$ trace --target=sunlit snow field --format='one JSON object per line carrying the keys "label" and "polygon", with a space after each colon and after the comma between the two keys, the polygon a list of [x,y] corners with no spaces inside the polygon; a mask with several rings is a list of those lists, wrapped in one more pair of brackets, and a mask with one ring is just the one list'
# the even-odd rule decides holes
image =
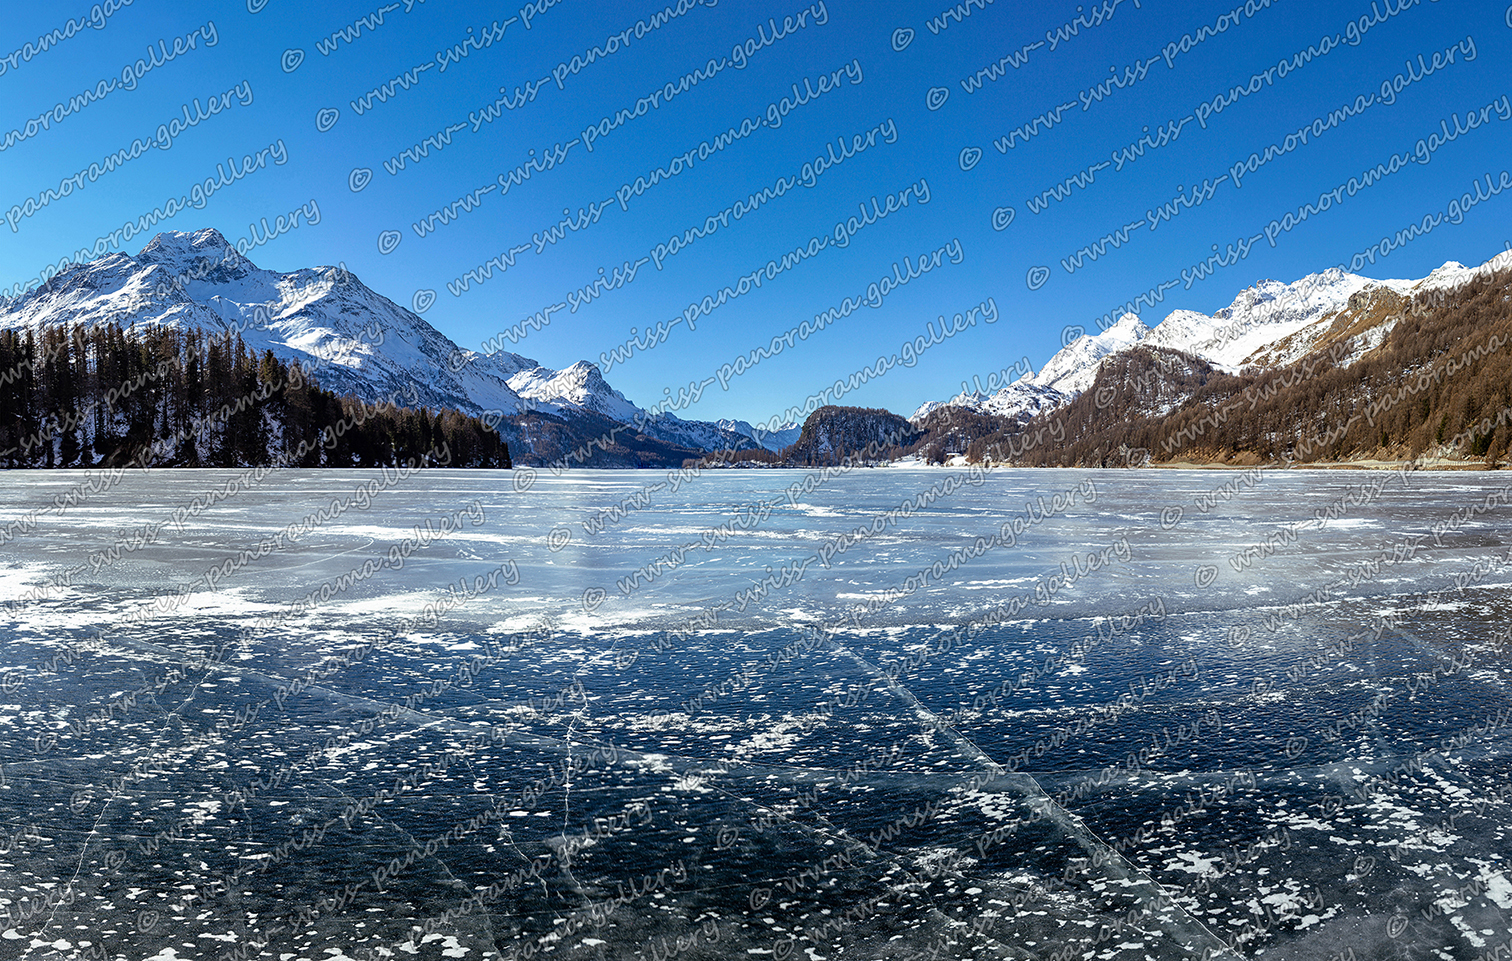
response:
{"label": "sunlit snow field", "polygon": [[[251,958],[863,958],[1473,958],[1512,937],[1507,741],[1508,524],[1499,474],[1307,472],[1081,471],[883,469],[846,473],[790,498],[804,471],[711,471],[677,487],[656,471],[422,472],[232,570],[227,562],[385,474],[285,470],[174,525],[153,527],[242,471],[156,471],[17,527],[85,476],[64,471],[0,473],[0,680],[0,957]],[[953,477],[972,481],[915,511],[896,510]]]}

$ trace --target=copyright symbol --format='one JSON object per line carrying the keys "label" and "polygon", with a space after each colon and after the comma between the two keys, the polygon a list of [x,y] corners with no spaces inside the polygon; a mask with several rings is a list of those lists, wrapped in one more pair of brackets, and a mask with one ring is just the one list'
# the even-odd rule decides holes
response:
{"label": "copyright symbol", "polygon": [[549,549],[553,554],[559,551],[570,544],[572,533],[570,529],[558,527],[552,530],[548,535],[547,544]]}
{"label": "copyright symbol", "polygon": [[722,850],[726,850],[733,846],[739,839],[739,828],[732,825],[724,825],[719,828],[717,839],[717,849]]}
{"label": "copyright symbol", "polygon": [[1011,206],[998,207],[994,211],[992,217],[992,226],[995,231],[1001,231],[1007,228],[1013,221],[1016,215],[1016,210]]}
{"label": "copyright symbol", "polygon": [[56,746],[58,739],[57,734],[50,732],[36,735],[34,739],[34,748],[36,752],[44,754],[49,752]]}
{"label": "copyright symbol", "polygon": [[1393,915],[1387,922],[1387,934],[1393,939],[1398,938],[1406,929],[1408,925],[1408,918],[1403,915]]}
{"label": "copyright symbol", "polygon": [[1244,645],[1248,641],[1252,634],[1251,629],[1247,626],[1235,626],[1230,628],[1228,638],[1229,645],[1233,648],[1238,648]]}
{"label": "copyright symbol", "polygon": [[86,810],[94,800],[93,789],[87,788],[76,792],[72,796],[70,802],[70,809],[72,813],[79,814]]}
{"label": "copyright symbol", "polygon": [[19,690],[24,681],[24,672],[20,670],[13,670],[5,675],[5,677],[0,682],[0,689],[9,694]]}
{"label": "copyright symbol", "polygon": [[124,850],[113,850],[106,854],[104,860],[106,868],[112,872],[118,869],[126,862],[127,855]]}
{"label": "copyright symbol", "polygon": [[156,927],[159,919],[159,912],[151,909],[144,909],[137,915],[137,928],[140,933],[149,933]]}
{"label": "copyright symbol", "polygon": [[753,910],[762,910],[770,901],[771,897],[771,893],[770,889],[762,888],[755,888],[750,892],[749,903]]}
{"label": "copyright symbol", "polygon": [[1215,581],[1219,571],[1218,567],[1211,565],[1200,565],[1196,570],[1194,574],[1194,582],[1199,589],[1205,589]]}
{"label": "copyright symbol", "polygon": [[1354,873],[1361,877],[1369,876],[1373,871],[1376,863],[1376,859],[1370,856],[1360,855],[1355,859],[1354,866]]}
{"label": "copyright symbol", "polygon": [[1175,527],[1183,518],[1184,514],[1183,507],[1176,505],[1170,505],[1161,510],[1160,524],[1162,531],[1168,531]]}
{"label": "copyright symbol", "polygon": [[926,103],[927,109],[933,112],[937,110],[945,104],[948,100],[950,93],[949,89],[945,87],[931,87],[927,93],[926,98]]}
{"label": "copyright symbol", "polygon": [[601,606],[605,599],[606,595],[605,591],[600,588],[592,587],[585,589],[582,598],[582,607],[585,613],[593,613]]}
{"label": "copyright symbol", "polygon": [[794,947],[794,939],[787,938],[774,943],[774,954],[775,958],[781,961],[791,955]]}
{"label": "copyright symbol", "polygon": [[1061,337],[1062,347],[1070,346],[1070,345],[1085,335],[1085,329],[1080,325],[1069,325],[1063,328]]}
{"label": "copyright symbol", "polygon": [[1288,740],[1285,749],[1286,755],[1288,759],[1294,759],[1301,755],[1308,747],[1308,739],[1304,736],[1294,736]]}
{"label": "copyright symbol", "polygon": [[1117,391],[1115,387],[1109,384],[1104,384],[1096,393],[1094,398],[1096,405],[1099,410],[1105,409],[1113,403],[1117,395]]}
{"label": "copyright symbol", "polygon": [[515,469],[513,481],[513,486],[516,493],[524,493],[528,491],[533,487],[536,477],[536,472],[533,468],[527,467]]}
{"label": "copyright symbol", "polygon": [[895,30],[891,38],[892,46],[895,52],[900,52],[907,48],[914,38],[914,31],[910,28],[900,28]]}

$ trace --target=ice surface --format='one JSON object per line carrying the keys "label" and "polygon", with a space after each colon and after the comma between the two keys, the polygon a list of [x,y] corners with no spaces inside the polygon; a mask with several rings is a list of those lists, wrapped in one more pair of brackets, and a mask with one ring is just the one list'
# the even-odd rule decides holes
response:
{"label": "ice surface", "polygon": [[[1277,471],[1211,507],[1229,473],[1194,471],[1085,472],[883,468],[832,477],[803,494],[804,471],[714,471],[642,500],[636,491],[666,479],[655,472],[425,472],[258,555],[258,546],[385,474],[368,471],[279,471],[174,526],[153,526],[245,471],[151,471],[59,512],[48,505],[85,477],[79,472],[0,473],[0,591],[0,958],[365,960],[369,958],[1095,958],[1476,956],[1512,932],[1507,833],[1507,527],[1497,475],[1412,473],[1321,526],[1312,517],[1379,473]],[[406,538],[425,540],[394,567],[383,563]]]}

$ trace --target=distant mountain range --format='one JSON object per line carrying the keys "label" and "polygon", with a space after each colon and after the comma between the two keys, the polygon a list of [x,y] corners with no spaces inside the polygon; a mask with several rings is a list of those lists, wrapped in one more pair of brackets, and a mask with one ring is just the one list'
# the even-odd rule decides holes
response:
{"label": "distant mountain range", "polygon": [[507,350],[485,355],[461,348],[415,314],[372,290],[343,268],[319,267],[284,273],[261,269],[235,250],[216,229],[157,234],[135,257],[120,253],[65,269],[39,288],[0,304],[0,330],[37,331],[50,327],[157,326],[199,330],[209,337],[237,334],[256,355],[270,349],[277,358],[313,369],[322,387],[370,402],[396,397],[433,409],[451,409],[495,422],[521,463],[543,463],[571,450],[586,448],[616,426],[634,425],[617,433],[608,450],[593,450],[595,466],[640,466],[672,464],[716,450],[780,449],[796,437],[797,425],[787,424],[772,434],[739,422],[685,421],[669,413],[648,414],[609,385],[592,362],[580,361],[558,371]]}
{"label": "distant mountain range", "polygon": [[[829,454],[795,422],[767,431],[741,420],[685,421],[669,413],[650,414],[607,383],[597,365],[584,359],[558,370],[506,350],[487,355],[461,348],[417,315],[376,293],[343,268],[317,267],[282,273],[259,268],[235,250],[216,229],[158,234],[134,257],[119,253],[65,269],[40,287],[0,304],[0,329],[21,332],[110,326],[194,330],[209,338],[236,334],[256,356],[270,350],[281,361],[309,368],[323,388],[370,402],[402,397],[406,405],[455,410],[495,425],[517,463],[598,466],[663,466],[720,452],[754,452],[751,462],[779,463],[769,453],[798,451],[808,461]],[[1475,268],[1449,262],[1421,280],[1374,280],[1332,268],[1288,284],[1268,279],[1240,292],[1231,305],[1211,315],[1175,310],[1152,329],[1128,313],[1105,331],[1078,337],[1036,372],[993,393],[970,393],[921,405],[910,418],[913,448],[938,461],[987,437],[1010,433],[1072,406],[1116,369],[1127,373],[1158,354],[1161,386],[1147,396],[1128,399],[1124,413],[1153,419],[1175,414],[1209,378],[1280,370],[1328,348],[1331,362],[1346,367],[1383,345],[1403,316],[1401,304],[1444,301],[1471,281],[1512,266],[1511,250]],[[845,428],[848,447],[865,435],[861,422],[836,408],[826,413],[825,430]]]}
{"label": "distant mountain range", "polygon": [[1166,462],[1245,465],[1331,462],[1355,464],[1413,462],[1438,466],[1498,466],[1512,439],[1512,260],[1512,250],[1472,269],[1451,261],[1420,280],[1373,280],[1331,269],[1288,284],[1268,280],[1242,291],[1230,306],[1212,315],[1176,310],[1152,330],[1126,314],[1108,331],[1079,338],[1054,356],[1044,369],[989,396],[970,394],[920,407],[911,419],[925,434],[913,451],[932,463],[963,459],[1033,466],[1130,466]]}
{"label": "distant mountain range", "polygon": [[773,429],[766,429],[754,427],[746,421],[722,419],[715,424],[722,429],[749,437],[768,451],[780,452],[798,440],[803,426],[793,422],[785,422]]}
{"label": "distant mountain range", "polygon": [[[1372,296],[1375,291],[1389,291],[1407,297],[1451,291],[1473,279],[1512,266],[1512,252],[1506,252],[1473,269],[1451,261],[1420,280],[1374,280],[1335,268],[1308,275],[1290,285],[1267,279],[1240,292],[1231,304],[1211,315],[1183,310],[1173,311],[1152,329],[1128,312],[1105,331],[1081,336],[1053,356],[1041,370],[990,394],[975,392],[921,405],[909,418],[918,423],[945,407],[1022,422],[1066,406],[1090,388],[1103,368],[1137,347],[1181,352],[1206,362],[1216,371],[1234,373],[1246,368],[1279,368],[1303,358],[1325,339],[1337,317],[1357,295]],[[1378,323],[1354,332],[1353,358],[1381,344],[1399,318],[1384,314]]]}

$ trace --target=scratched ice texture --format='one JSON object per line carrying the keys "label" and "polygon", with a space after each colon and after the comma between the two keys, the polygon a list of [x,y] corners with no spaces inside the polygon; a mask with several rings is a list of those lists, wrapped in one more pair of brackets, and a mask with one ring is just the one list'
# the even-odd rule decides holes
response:
{"label": "scratched ice texture", "polygon": [[[278,472],[174,524],[174,513],[242,471],[151,471],[59,511],[53,499],[83,478],[75,472],[0,473],[0,847],[0,957],[154,959],[809,958],[1475,958],[1512,936],[1507,738],[1508,517],[1500,474],[1305,472],[1039,471],[883,468],[830,476],[805,493],[801,471],[711,471],[687,481],[652,472],[427,472],[397,483],[379,472]],[[360,510],[354,489],[385,486]]]}

